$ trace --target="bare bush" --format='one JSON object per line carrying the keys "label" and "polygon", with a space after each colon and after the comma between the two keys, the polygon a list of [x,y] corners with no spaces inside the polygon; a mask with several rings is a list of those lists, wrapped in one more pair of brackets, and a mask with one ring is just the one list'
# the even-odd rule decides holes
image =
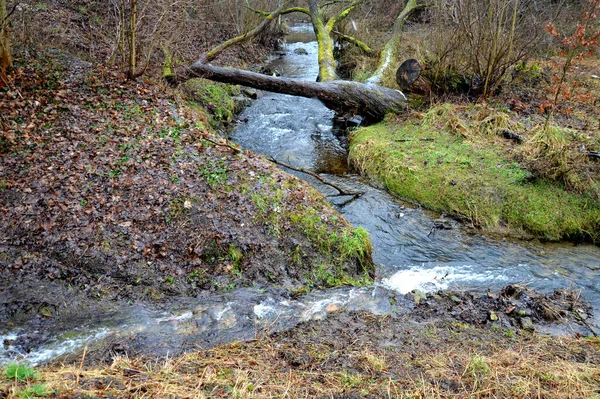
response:
{"label": "bare bush", "polygon": [[537,45],[544,34],[543,26],[556,15],[556,11],[561,5],[552,6],[550,2],[544,2],[533,0],[435,0],[429,10],[433,29],[428,44],[429,52],[427,62],[429,69],[429,75],[434,87],[443,90],[456,90],[462,86],[467,87],[476,94],[486,96],[496,91],[507,75],[509,70],[519,62],[533,54]]}

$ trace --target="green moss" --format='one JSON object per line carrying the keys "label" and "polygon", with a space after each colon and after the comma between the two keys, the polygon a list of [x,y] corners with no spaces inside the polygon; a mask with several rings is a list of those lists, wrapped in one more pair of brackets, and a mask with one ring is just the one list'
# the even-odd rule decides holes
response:
{"label": "green moss", "polygon": [[[351,136],[350,159],[364,173],[381,182],[391,191],[403,198],[417,201],[427,208],[461,217],[492,232],[505,232],[507,227],[510,232],[520,235],[524,232],[543,239],[552,240],[583,236],[596,240],[600,237],[600,204],[589,195],[567,192],[559,183],[542,180],[530,181],[530,173],[511,160],[493,144],[492,138],[482,133],[484,117],[476,124],[469,124],[457,117],[449,107],[433,111],[421,121],[399,125],[390,120],[368,127],[359,129]],[[479,135],[477,141],[472,138],[474,133]]]}
{"label": "green moss", "polygon": [[184,89],[187,93],[189,98],[195,102],[201,104],[204,108],[210,112],[212,125],[214,127],[220,124],[227,124],[232,121],[237,111],[237,103],[232,97],[241,94],[240,86],[236,86],[213,82],[203,79],[193,79],[185,83]]}
{"label": "green moss", "polygon": [[[308,282],[302,292],[307,292],[312,289],[348,285],[365,285],[372,282],[370,275],[373,270],[371,254],[372,250],[368,233],[362,228],[355,229],[345,221],[329,214],[330,206],[324,198],[318,195],[309,193],[305,202],[292,201],[292,207],[287,196],[293,194],[293,188],[270,177],[260,177],[260,190],[251,194],[251,198],[257,209],[255,219],[267,226],[268,231],[276,237],[280,237],[285,232],[291,231],[305,236],[318,252],[320,257],[320,263],[311,270],[306,277]],[[290,258],[291,263],[300,265],[302,257],[300,248],[296,247]]]}

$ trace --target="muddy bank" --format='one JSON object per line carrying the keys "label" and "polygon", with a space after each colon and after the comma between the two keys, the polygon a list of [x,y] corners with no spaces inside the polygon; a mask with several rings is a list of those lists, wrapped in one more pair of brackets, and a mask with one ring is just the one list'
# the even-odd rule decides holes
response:
{"label": "muddy bank", "polygon": [[0,247],[0,335],[13,331],[42,330],[47,337],[77,326],[93,324],[100,318],[147,302],[158,308],[168,308],[179,298],[202,296],[248,286],[259,288],[272,287],[298,293],[344,284],[365,284],[373,273],[369,242],[364,232],[353,228],[309,185],[278,170],[262,157],[230,148],[209,130],[207,113],[184,106],[185,98],[147,82],[125,82],[116,71],[79,62],[48,52],[45,57],[29,59],[14,82],[18,91],[4,90],[0,101],[0,111],[7,123],[2,138],[0,172],[0,207],[2,211]]}
{"label": "muddy bank", "polygon": [[[219,310],[228,320],[228,329],[222,329],[220,340],[209,339],[210,332],[197,328],[207,323],[206,317],[202,312],[207,305],[197,306],[185,319],[182,312],[170,318],[172,335],[156,333],[149,330],[109,336],[86,360],[91,365],[111,362],[115,354],[141,358],[149,361],[162,356],[180,356],[191,351],[190,342],[205,348],[212,348],[215,344],[236,341],[250,341],[258,337],[280,337],[295,336],[294,331],[319,328],[334,330],[351,321],[358,324],[368,323],[371,317],[386,317],[396,321],[391,326],[404,322],[417,326],[435,325],[444,326],[461,325],[484,330],[499,330],[511,337],[532,333],[558,337],[593,337],[600,333],[591,322],[593,310],[589,303],[581,299],[578,293],[566,290],[557,290],[550,294],[543,294],[523,286],[509,285],[499,291],[480,294],[448,290],[429,293],[418,290],[403,294],[377,286],[351,291],[346,300],[326,299],[338,297],[340,293],[332,290],[327,297],[319,295],[313,297],[309,295],[297,304],[292,298],[281,299],[288,303],[287,307],[298,307],[295,311],[289,312],[272,309],[272,313],[280,313],[274,318],[265,317],[270,303],[267,292],[262,295],[263,300],[258,306],[251,295],[240,293],[235,302],[231,302],[232,298],[215,296],[213,301],[223,304]],[[244,336],[227,335],[234,329],[244,330],[245,319],[254,324]],[[73,360],[78,357],[71,354],[67,359]],[[296,317],[290,317],[290,313],[297,313]],[[176,346],[169,341],[179,341]],[[379,337],[370,343],[378,343]],[[244,313],[244,308],[253,310]],[[365,344],[369,336],[364,336]]]}

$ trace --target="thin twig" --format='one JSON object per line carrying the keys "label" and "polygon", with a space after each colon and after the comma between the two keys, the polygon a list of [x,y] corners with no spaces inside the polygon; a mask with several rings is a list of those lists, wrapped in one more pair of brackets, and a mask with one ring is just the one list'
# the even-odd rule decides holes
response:
{"label": "thin twig", "polygon": [[225,143],[220,143],[207,138],[203,138],[201,139],[209,142],[217,146],[221,146],[230,148],[231,149],[236,153],[242,152],[241,151],[240,149],[235,147],[227,142]]}
{"label": "thin twig", "polygon": [[85,358],[87,351],[87,345],[86,345],[83,352],[82,357],[79,368],[79,372],[77,373],[76,382],[76,386],[79,386],[79,380],[83,366]]}
{"label": "thin twig", "polygon": [[318,174],[308,170],[294,167],[290,165],[277,160],[273,158],[268,158],[268,160],[276,164],[295,171],[309,175],[317,179],[323,183],[334,188],[339,191],[343,195],[348,195],[359,196],[363,194],[363,192],[348,192],[337,185],[328,180],[324,178]]}
{"label": "thin twig", "polygon": [[[392,141],[399,142],[410,142],[416,140],[414,139],[395,139]],[[434,141],[434,138],[420,138],[417,140],[424,141]]]}

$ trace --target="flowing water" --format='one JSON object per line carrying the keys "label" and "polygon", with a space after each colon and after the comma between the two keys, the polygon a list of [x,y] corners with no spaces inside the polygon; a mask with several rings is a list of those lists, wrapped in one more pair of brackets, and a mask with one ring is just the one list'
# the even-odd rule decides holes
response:
{"label": "flowing water", "polygon": [[[521,283],[546,293],[560,287],[581,290],[584,298],[593,303],[597,314],[600,307],[600,248],[592,245],[552,244],[493,239],[473,234],[451,221],[443,221],[446,229],[434,229],[440,222],[435,215],[396,200],[392,196],[365,183],[348,169],[346,155],[346,140],[333,123],[332,113],[317,100],[270,93],[259,99],[240,116],[245,122],[231,134],[231,138],[243,147],[269,156],[294,167],[320,173],[345,192],[362,193],[359,197],[346,195],[308,175],[288,170],[311,183],[325,195],[352,224],[364,227],[370,234],[374,248],[374,259],[378,266],[378,284],[405,293],[415,288],[427,289],[452,288],[479,291],[498,288],[511,283]],[[285,56],[273,62],[272,68],[289,77],[314,80],[318,74],[317,57],[317,44],[310,39],[312,32],[305,26],[296,26],[285,47]]]}
{"label": "flowing water", "polygon": [[[194,348],[207,347],[226,342],[251,339],[267,332],[288,329],[302,321],[322,319],[330,312],[340,309],[369,311],[376,314],[396,314],[410,311],[412,304],[401,295],[416,288],[427,291],[447,288],[480,291],[499,288],[512,283],[524,284],[544,292],[564,287],[581,290],[583,297],[594,305],[596,316],[600,311],[600,248],[591,245],[549,244],[493,239],[470,233],[455,222],[436,220],[439,216],[398,201],[388,194],[367,184],[347,167],[345,131],[333,124],[333,113],[316,100],[266,92],[239,116],[242,122],[230,135],[245,148],[268,155],[293,167],[319,173],[334,185],[327,185],[309,175],[288,170],[311,183],[326,196],[350,222],[369,231],[374,249],[373,257],[377,265],[377,282],[370,288],[341,288],[315,292],[298,299],[290,299],[285,293],[269,292],[246,288],[204,298],[185,298],[167,312],[134,306],[123,308],[92,325],[65,327],[63,331],[38,339],[40,343],[25,351],[22,343],[39,331],[11,331],[0,336],[0,364],[19,359],[35,365],[64,356],[76,356],[86,345],[91,349],[107,346],[107,342],[125,342],[136,351],[156,356],[177,354]],[[314,80],[318,74],[316,42],[308,26],[301,25],[293,28],[280,58],[273,61],[270,68],[290,77]],[[433,228],[441,223],[446,229]],[[593,321],[596,325],[600,319],[597,315]]]}

